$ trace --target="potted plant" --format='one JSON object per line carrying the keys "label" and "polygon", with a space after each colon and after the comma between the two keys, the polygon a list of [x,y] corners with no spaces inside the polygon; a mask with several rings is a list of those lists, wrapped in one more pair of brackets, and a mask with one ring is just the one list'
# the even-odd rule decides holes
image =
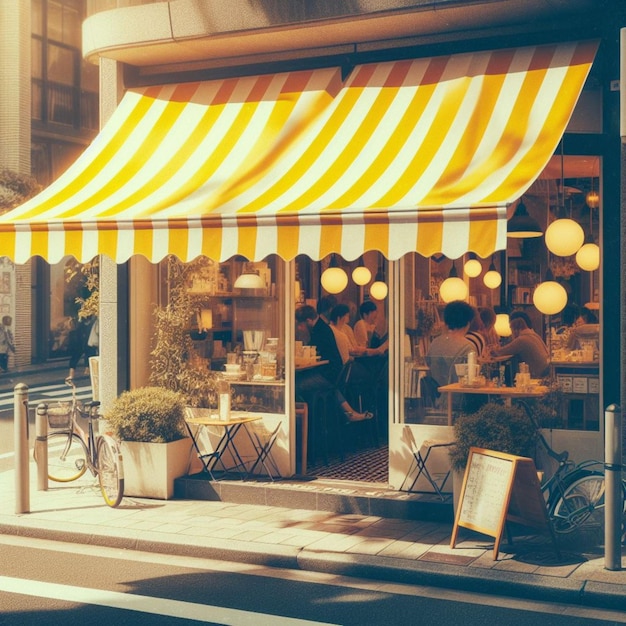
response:
{"label": "potted plant", "polygon": [[453,482],[454,504],[456,510],[457,502],[463,473],[465,469],[471,447],[475,447],[497,451],[515,455],[533,458],[538,437],[537,427],[523,409],[517,406],[508,406],[494,402],[489,402],[473,413],[460,415],[454,424],[455,440],[455,445],[450,448],[450,459],[453,472]]}
{"label": "potted plant", "polygon": [[125,473],[125,495],[142,497],[166,499],[173,497],[175,479],[185,474],[190,460],[191,440],[187,435],[184,423],[185,400],[181,393],[159,387],[144,387],[124,392],[115,400],[107,411],[105,417],[113,433],[120,441]]}

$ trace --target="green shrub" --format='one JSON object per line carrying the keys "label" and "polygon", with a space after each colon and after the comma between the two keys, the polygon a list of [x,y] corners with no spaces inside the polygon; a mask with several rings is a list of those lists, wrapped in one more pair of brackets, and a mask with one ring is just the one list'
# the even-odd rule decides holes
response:
{"label": "green shrub", "polygon": [[494,402],[484,404],[477,412],[470,414],[462,414],[456,421],[454,425],[456,440],[456,445],[450,449],[450,457],[452,465],[455,470],[464,470],[471,447],[483,448],[525,457],[533,457],[538,436],[537,430],[528,416],[523,409],[515,406],[508,407]]}
{"label": "green shrub", "polygon": [[120,440],[129,441],[163,443],[174,441],[186,437],[186,431],[184,423],[185,405],[183,396],[177,392],[158,387],[144,387],[124,392],[115,400],[110,409],[106,412],[105,417],[112,429],[115,436]]}

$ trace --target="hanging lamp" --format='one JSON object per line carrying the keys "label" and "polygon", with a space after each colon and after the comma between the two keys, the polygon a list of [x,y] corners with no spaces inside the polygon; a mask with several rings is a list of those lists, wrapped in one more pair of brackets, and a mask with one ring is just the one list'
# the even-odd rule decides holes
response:
{"label": "hanging lamp", "polygon": [[583,244],[585,235],[581,226],[575,221],[566,215],[564,198],[565,194],[563,141],[561,141],[561,180],[557,182],[558,188],[558,218],[547,227],[545,235],[545,242],[549,251],[558,256],[566,257],[575,254]]}
{"label": "hanging lamp", "polygon": [[345,271],[339,267],[335,254],[333,253],[330,260],[329,267],[321,274],[321,283],[324,290],[331,294],[337,294],[342,292],[347,287],[348,281],[348,277]]}
{"label": "hanging lamp", "polygon": [[372,277],[371,272],[364,264],[363,257],[362,255],[359,259],[359,263],[352,273],[352,279],[356,285],[363,286],[369,283]]}
{"label": "hanging lamp", "polygon": [[469,292],[467,284],[459,277],[454,260],[448,276],[441,284],[439,290],[441,300],[446,303],[458,300],[466,300]]}
{"label": "hanging lamp", "polygon": [[513,216],[507,223],[507,237],[514,238],[530,238],[539,237],[544,234],[538,221],[529,214],[522,197],[516,208]]}
{"label": "hanging lamp", "polygon": [[533,302],[536,308],[542,313],[547,315],[551,315],[559,313],[565,308],[568,298],[565,288],[559,283],[555,281],[551,270],[548,269],[545,280],[536,287],[533,293]]}
{"label": "hanging lamp", "polygon": [[371,297],[377,300],[383,300],[387,297],[388,293],[388,287],[385,281],[384,270],[382,258],[379,258],[378,270],[374,282],[370,287],[369,293]]}
{"label": "hanging lamp", "polygon": [[496,320],[494,325],[494,329],[496,333],[499,337],[508,337],[512,335],[512,332],[510,326],[510,319],[509,314],[505,313],[497,313],[496,316]]}
{"label": "hanging lamp", "polygon": [[493,256],[488,269],[483,278],[484,285],[491,289],[495,289],[499,287],[502,282],[502,278],[501,274],[497,270],[494,261]]}
{"label": "hanging lamp", "polygon": [[464,263],[463,270],[466,275],[471,278],[475,278],[479,276],[482,272],[482,265],[475,253],[471,252],[468,255],[468,260]]}
{"label": "hanging lamp", "polygon": [[251,263],[248,262],[244,264],[243,271],[235,281],[234,288],[239,289],[261,289],[265,288],[265,282],[254,268]]}

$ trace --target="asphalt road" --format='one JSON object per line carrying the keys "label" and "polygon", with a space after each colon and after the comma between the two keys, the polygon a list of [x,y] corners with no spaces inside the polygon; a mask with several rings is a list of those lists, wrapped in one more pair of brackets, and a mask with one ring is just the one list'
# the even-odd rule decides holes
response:
{"label": "asphalt road", "polygon": [[325,574],[265,568],[259,566],[153,554],[14,537],[0,537],[0,623],[4,626],[36,624],[57,625],[120,623],[145,624],[175,624],[196,623],[271,626],[310,624],[385,625],[427,624],[471,626],[498,623],[514,626],[546,622],[553,626],[575,626],[626,623],[626,616],[617,612],[471,594],[418,586],[375,582]]}

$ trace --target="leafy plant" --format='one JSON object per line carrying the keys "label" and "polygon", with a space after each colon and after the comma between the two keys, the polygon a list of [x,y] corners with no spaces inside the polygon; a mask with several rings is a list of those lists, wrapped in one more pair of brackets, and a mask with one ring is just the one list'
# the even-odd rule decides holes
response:
{"label": "leafy plant", "polygon": [[459,416],[454,425],[454,429],[456,437],[456,445],[450,448],[450,457],[453,469],[461,471],[465,468],[471,447],[478,447],[503,452],[520,456],[533,457],[538,436],[538,432],[532,421],[522,408],[490,402],[485,404],[476,412]]}
{"label": "leafy plant", "polygon": [[97,255],[92,261],[82,264],[74,259],[67,263],[65,269],[65,279],[68,284],[79,279],[83,285],[83,295],[75,297],[75,302],[78,306],[78,319],[80,320],[98,316],[99,312],[99,258]]}
{"label": "leafy plant", "polygon": [[184,423],[185,402],[183,396],[179,393],[158,387],[143,387],[124,392],[114,401],[105,416],[115,436],[120,439],[126,441],[165,443],[184,438],[186,434]]}
{"label": "leafy plant", "polygon": [[168,259],[168,274],[169,300],[167,306],[154,309],[154,325],[153,348],[151,355],[150,384],[181,393],[186,404],[190,406],[210,406],[215,394],[215,376],[207,370],[198,368],[190,359],[194,351],[190,331],[190,320],[194,311],[193,304],[187,292],[186,282],[189,275],[200,261],[184,264],[171,255]]}
{"label": "leafy plant", "polygon": [[34,177],[18,173],[4,168],[0,173],[0,214],[18,206],[26,200],[33,196],[40,191],[41,187]]}

